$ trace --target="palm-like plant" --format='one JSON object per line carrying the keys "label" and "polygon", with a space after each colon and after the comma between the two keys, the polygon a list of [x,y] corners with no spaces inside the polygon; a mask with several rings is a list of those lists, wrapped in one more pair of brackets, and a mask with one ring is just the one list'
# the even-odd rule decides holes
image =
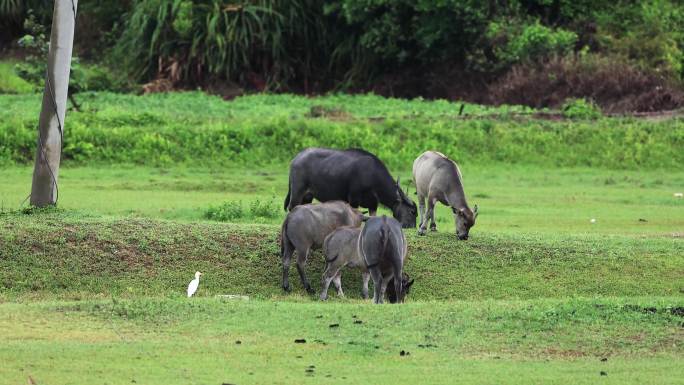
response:
{"label": "palm-like plant", "polygon": [[129,14],[123,35],[119,40],[115,56],[123,59],[129,69],[139,78],[149,78],[160,72],[171,72],[180,78],[196,81],[209,75],[241,80],[251,73],[265,76],[264,80],[271,88],[278,88],[289,79],[296,76],[307,76],[316,60],[320,60],[317,54],[324,45],[325,37],[320,0],[253,0],[226,4],[224,0],[138,0]]}

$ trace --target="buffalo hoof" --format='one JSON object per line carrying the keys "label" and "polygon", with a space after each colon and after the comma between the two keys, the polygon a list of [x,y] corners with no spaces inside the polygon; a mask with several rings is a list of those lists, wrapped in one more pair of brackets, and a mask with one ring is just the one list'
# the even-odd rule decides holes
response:
{"label": "buffalo hoof", "polygon": [[326,301],[328,299],[327,295],[321,294],[319,299],[321,300],[319,301]]}
{"label": "buffalo hoof", "polygon": [[426,235],[426,231],[423,229],[419,229],[418,234],[418,235],[422,236]]}
{"label": "buffalo hoof", "polygon": [[315,294],[315,290],[309,286],[310,287],[306,287],[306,290],[308,294]]}
{"label": "buffalo hoof", "polygon": [[435,232],[437,232],[437,228],[436,227],[432,227],[431,226],[430,231]]}
{"label": "buffalo hoof", "polygon": [[284,289],[282,290],[288,293],[291,292],[291,289],[289,285],[281,287]]}

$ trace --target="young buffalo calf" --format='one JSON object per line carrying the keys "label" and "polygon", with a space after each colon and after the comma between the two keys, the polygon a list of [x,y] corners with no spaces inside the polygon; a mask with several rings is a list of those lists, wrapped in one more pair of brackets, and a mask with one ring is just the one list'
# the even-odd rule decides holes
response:
{"label": "young buffalo calf", "polygon": [[382,303],[388,283],[394,278],[393,285],[397,303],[402,303],[412,282],[403,283],[403,267],[407,252],[407,243],[399,222],[393,218],[382,216],[368,219],[358,239],[358,251],[371,275],[374,283],[374,303]]}
{"label": "young buffalo calf", "polygon": [[326,236],[340,226],[360,226],[364,217],[358,210],[354,209],[345,202],[339,201],[331,201],[323,203],[299,205],[289,212],[282,226],[281,233],[281,254],[283,266],[283,277],[282,286],[285,291],[290,291],[289,278],[289,271],[292,255],[297,251],[297,268],[303,285],[308,292],[314,293],[307,279],[304,268],[311,249],[321,247]]}
{"label": "young buffalo calf", "polygon": [[323,275],[320,299],[327,300],[327,294],[330,283],[334,282],[339,296],[344,296],[341,285],[341,271],[343,267],[347,266],[360,269],[362,273],[363,283],[362,295],[364,299],[368,299],[368,282],[370,278],[370,274],[367,269],[365,263],[360,257],[358,253],[358,239],[362,228],[345,226],[337,229],[325,238],[323,248],[326,259],[326,267]]}
{"label": "young buffalo calf", "polygon": [[[346,266],[359,269],[362,273],[363,282],[362,295],[364,299],[368,299],[368,283],[370,278],[370,274],[366,266],[365,262],[360,256],[358,252],[358,240],[361,233],[361,228],[355,227],[345,226],[337,229],[325,238],[323,248],[326,258],[326,268],[323,274],[322,283],[322,288],[320,296],[320,300],[326,300],[329,286],[331,282],[334,282],[339,296],[344,296],[341,285],[341,274],[342,268]],[[392,303],[397,302],[398,298],[395,291],[393,281],[393,277],[388,284],[387,292],[386,292],[388,300]],[[409,281],[408,275],[403,273],[402,280],[402,284],[406,295],[414,280]]]}

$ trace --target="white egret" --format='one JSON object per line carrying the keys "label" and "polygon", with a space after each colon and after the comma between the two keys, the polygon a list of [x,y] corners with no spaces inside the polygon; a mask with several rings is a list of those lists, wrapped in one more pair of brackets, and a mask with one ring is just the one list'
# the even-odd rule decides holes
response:
{"label": "white egret", "polygon": [[189,297],[193,296],[196,291],[197,291],[199,284],[200,277],[202,273],[199,272],[199,271],[195,273],[195,279],[192,280],[189,284],[187,290],[187,296]]}

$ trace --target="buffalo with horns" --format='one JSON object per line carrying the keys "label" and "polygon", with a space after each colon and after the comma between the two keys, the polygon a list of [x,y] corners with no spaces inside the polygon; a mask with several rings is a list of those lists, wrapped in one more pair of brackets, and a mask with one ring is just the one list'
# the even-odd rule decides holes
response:
{"label": "buffalo with horns", "polygon": [[417,206],[401,189],[398,180],[394,181],[387,168],[375,155],[360,149],[337,150],[320,148],[308,148],[299,153],[291,162],[288,193],[284,203],[284,208],[289,211],[299,205],[310,203],[315,199],[324,202],[334,200],[341,200],[347,202],[353,207],[364,207],[368,209],[371,216],[375,216],[379,203],[392,210],[393,217],[397,219],[404,228],[416,228]]}

